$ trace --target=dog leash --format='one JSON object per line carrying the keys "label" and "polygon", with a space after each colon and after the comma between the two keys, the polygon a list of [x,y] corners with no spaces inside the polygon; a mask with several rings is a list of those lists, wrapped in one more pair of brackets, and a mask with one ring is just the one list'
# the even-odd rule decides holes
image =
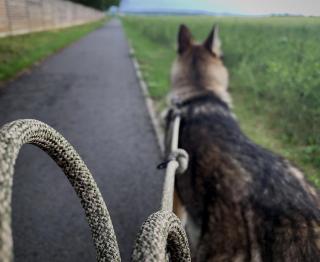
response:
{"label": "dog leash", "polygon": [[[96,250],[98,262],[121,262],[120,254],[113,226],[107,207],[95,182],[89,170],[81,158],[69,142],[55,130],[42,122],[35,120],[18,120],[3,126],[0,130],[0,262],[13,262],[13,246],[11,224],[11,201],[14,167],[19,151],[24,144],[32,144],[37,146],[47,153],[61,167],[78,196],[84,209],[87,220],[91,230],[93,240]],[[171,155],[172,159],[168,164],[169,173],[165,180],[164,196],[162,202],[162,209],[149,217],[142,226],[136,240],[132,256],[132,262],[149,261],[167,261],[168,255],[171,261],[191,262],[190,253],[187,237],[179,219],[172,212],[172,200],[168,199],[173,195],[174,172],[179,170],[180,166],[185,167],[184,160],[185,156],[181,157],[177,147],[178,138],[173,138],[172,145],[172,153],[176,152],[177,156]],[[177,134],[180,120],[176,119],[175,124],[176,128],[175,134]]]}
{"label": "dog leash", "polygon": [[161,210],[172,211],[173,207],[173,200],[174,190],[175,176],[183,173],[188,169],[189,156],[187,152],[183,149],[179,148],[179,135],[181,120],[180,101],[172,101],[173,106],[171,110],[172,110],[173,114],[173,119],[170,148],[170,150],[167,160],[158,165],[158,169],[166,169],[165,176],[161,206]]}

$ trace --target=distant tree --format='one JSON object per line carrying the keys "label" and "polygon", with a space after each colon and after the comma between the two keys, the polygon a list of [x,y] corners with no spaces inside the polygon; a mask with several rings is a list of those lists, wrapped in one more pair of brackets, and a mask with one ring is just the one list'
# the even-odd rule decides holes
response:
{"label": "distant tree", "polygon": [[69,0],[76,3],[78,3],[101,10],[107,10],[110,6],[114,5],[118,6],[119,4],[119,0]]}

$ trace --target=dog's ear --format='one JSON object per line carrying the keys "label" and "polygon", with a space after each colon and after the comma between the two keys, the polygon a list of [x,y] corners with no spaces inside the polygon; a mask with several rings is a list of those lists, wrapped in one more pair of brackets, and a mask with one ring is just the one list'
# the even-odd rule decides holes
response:
{"label": "dog's ear", "polygon": [[186,25],[182,24],[183,25],[180,25],[178,36],[178,52],[180,55],[182,54],[188,49],[192,46],[193,39],[190,31]]}
{"label": "dog's ear", "polygon": [[216,25],[215,24],[209,35],[203,44],[205,48],[209,50],[212,54],[220,58],[223,54],[221,48],[221,41],[219,35],[219,27]]}

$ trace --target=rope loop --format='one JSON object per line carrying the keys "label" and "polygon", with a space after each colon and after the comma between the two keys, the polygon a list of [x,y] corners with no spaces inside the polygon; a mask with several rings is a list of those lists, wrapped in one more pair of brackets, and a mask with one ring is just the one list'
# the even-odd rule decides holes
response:
{"label": "rope loop", "polygon": [[13,261],[13,248],[11,224],[11,201],[14,167],[19,151],[24,144],[32,144],[39,147],[44,151],[61,167],[80,200],[90,227],[94,244],[96,249],[97,257],[97,262],[120,262],[120,255],[118,246],[111,219],[108,210],[100,192],[89,170],[78,154],[68,141],[54,129],[47,125],[39,121],[26,119],[12,122],[4,126],[0,130],[0,262],[9,262]]}
{"label": "rope loop", "polygon": [[149,261],[150,262],[164,261],[181,262],[190,262],[191,260],[187,237],[179,219],[171,211],[159,211],[152,214],[145,222],[142,226],[136,240],[132,258],[133,262]]}
{"label": "rope loop", "polygon": [[[118,245],[109,213],[101,194],[89,170],[78,154],[69,142],[55,130],[47,125],[39,121],[26,119],[14,121],[4,126],[0,129],[0,262],[9,262],[13,261],[13,249],[11,223],[11,201],[14,166],[20,150],[24,144],[32,144],[37,146],[47,153],[62,169],[78,196],[84,209],[87,220],[91,229],[93,241],[96,249],[98,262],[120,262],[121,260]],[[171,212],[172,209],[172,204],[165,206],[170,211],[160,211],[151,215],[143,225],[140,233],[137,239],[132,259],[134,262],[141,261],[167,261],[169,256],[171,261],[176,261],[187,262],[191,261],[187,238],[179,219]],[[188,156],[186,152],[181,149],[173,150],[172,156],[179,164],[178,173],[183,172],[187,169]],[[168,176],[172,181],[166,184],[170,193],[165,190],[164,195],[170,197],[172,203],[172,195],[174,176]]]}

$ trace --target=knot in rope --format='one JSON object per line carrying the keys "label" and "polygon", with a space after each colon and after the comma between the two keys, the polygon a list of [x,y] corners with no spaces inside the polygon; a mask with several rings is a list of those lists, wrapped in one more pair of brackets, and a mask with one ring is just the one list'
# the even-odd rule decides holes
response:
{"label": "knot in rope", "polygon": [[169,158],[171,160],[175,160],[177,161],[179,166],[178,167],[176,171],[177,174],[183,174],[187,169],[188,167],[189,157],[188,153],[183,149],[179,148],[170,153]]}
{"label": "knot in rope", "polygon": [[189,161],[189,156],[187,152],[184,149],[178,148],[171,152],[166,160],[158,165],[157,168],[160,169],[166,169],[170,161],[175,161],[179,164],[178,165],[175,172],[179,175],[180,174],[182,174],[187,170]]}

